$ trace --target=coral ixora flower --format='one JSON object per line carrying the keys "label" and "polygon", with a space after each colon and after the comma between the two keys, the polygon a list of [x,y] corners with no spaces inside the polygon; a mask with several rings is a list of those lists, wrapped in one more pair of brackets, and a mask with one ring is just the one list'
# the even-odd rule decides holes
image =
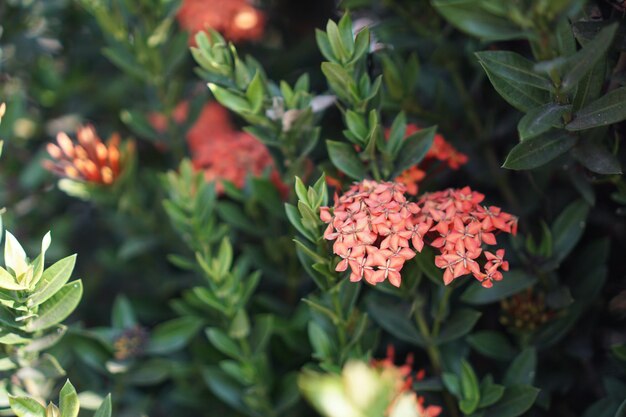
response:
{"label": "coral ixora flower", "polygon": [[219,32],[226,38],[234,42],[246,40],[258,40],[263,34],[266,16],[259,10],[250,5],[246,0],[184,0],[176,16],[180,26],[194,34],[209,29],[213,29]]}
{"label": "coral ixora flower", "polygon": [[282,194],[285,187],[280,180],[280,177],[274,166],[273,160],[265,145],[251,135],[234,129],[229,118],[228,111],[220,105],[214,102],[206,105],[203,109],[197,120],[187,133],[187,141],[192,157],[192,161],[195,168],[204,171],[207,180],[216,182],[218,192],[224,191],[222,181],[229,181],[239,188],[243,188],[247,177],[252,176],[258,177],[269,171],[271,181],[272,180]]}
{"label": "coral ixora flower", "polygon": [[496,245],[495,232],[516,233],[517,218],[493,206],[489,207],[480,205],[485,196],[473,191],[468,187],[426,194],[415,203],[406,200],[406,186],[396,182],[378,182],[366,180],[355,184],[341,196],[336,196],[333,209],[321,207],[320,218],[328,225],[324,233],[326,240],[334,240],[333,252],[343,259],[336,266],[337,271],[351,270],[350,280],[354,282],[364,279],[372,285],[388,280],[393,285],[399,288],[401,281],[401,270],[405,262],[421,252],[425,243],[439,250],[441,254],[435,258],[435,265],[444,270],[443,279],[446,285],[461,276],[471,274],[486,287],[491,287],[493,282],[503,279],[501,271],[508,271],[508,262],[504,260],[504,249],[499,249],[494,252],[485,251],[483,256],[483,245]]}
{"label": "coral ixora flower", "polygon": [[[105,144],[96,132],[93,126],[90,125],[78,128],[77,133],[78,144],[74,142],[66,133],[61,132],[57,134],[56,140],[57,144],[49,143],[46,148],[52,160],[47,160],[43,162],[45,168],[62,177],[95,184],[106,185],[111,185],[119,178],[123,169],[123,154],[120,149],[120,136],[114,132]],[[132,147],[132,143],[128,143],[128,147]]]}

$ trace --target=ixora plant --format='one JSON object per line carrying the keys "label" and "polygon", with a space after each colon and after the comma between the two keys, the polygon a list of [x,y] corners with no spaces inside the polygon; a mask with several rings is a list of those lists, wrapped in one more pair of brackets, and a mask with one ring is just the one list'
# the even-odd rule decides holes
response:
{"label": "ixora plant", "polygon": [[[616,1],[343,0],[343,14],[318,2],[301,2],[311,13],[292,12],[288,2],[231,0],[81,0],[58,2],[16,0],[0,6],[10,19],[0,25],[0,56],[11,75],[0,93],[9,103],[0,105],[1,136],[10,139],[0,170],[2,213],[14,234],[2,231],[5,267],[0,267],[0,415],[48,417],[109,416],[157,416],[494,417],[543,416],[622,417],[626,412],[626,339],[623,333],[626,293],[613,278],[625,274],[618,255],[626,242],[623,218],[626,188],[622,178],[626,63],[624,5]],[[47,230],[53,224],[55,247],[48,232],[39,243],[26,237]],[[34,60],[23,45],[34,41]],[[87,279],[69,281],[75,269]],[[284,16],[302,19],[295,29]]]}

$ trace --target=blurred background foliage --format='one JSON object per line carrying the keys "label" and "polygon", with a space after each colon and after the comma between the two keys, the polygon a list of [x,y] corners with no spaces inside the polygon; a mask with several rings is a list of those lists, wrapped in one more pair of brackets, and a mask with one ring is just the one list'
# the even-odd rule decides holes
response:
{"label": "blurred background foliage", "polygon": [[[53,262],[78,251],[75,273],[84,285],[83,298],[62,341],[51,349],[77,388],[84,407],[93,409],[111,391],[117,416],[214,415],[314,415],[298,394],[295,374],[314,357],[324,363],[324,346],[319,345],[330,322],[308,305],[325,302],[300,264],[280,192],[268,175],[248,180],[243,190],[228,184],[220,195],[182,159],[191,155],[186,135],[207,102],[213,99],[204,79],[221,86],[229,82],[199,68],[188,48],[195,43],[175,18],[179,0],[8,0],[0,2],[0,101],[8,104],[0,129],[5,144],[0,167],[0,206],[9,208],[2,220],[31,254],[38,251],[41,237],[50,229],[55,239],[46,256]],[[626,250],[626,185],[622,179],[624,117],[605,122],[611,129],[581,134],[578,140],[527,158],[538,163],[500,168],[521,136],[520,120],[533,109],[513,105],[516,99],[507,95],[506,73],[489,77],[490,51],[512,51],[545,65],[530,67],[538,73],[568,68],[589,57],[578,55],[576,43],[589,43],[607,22],[617,22],[609,40],[599,42],[604,69],[598,82],[582,67],[573,92],[596,87],[598,96],[625,87],[625,5],[617,0],[516,0],[507,9],[499,1],[389,0],[302,1],[270,0],[255,2],[265,19],[262,36],[236,41],[238,57],[252,56],[257,62],[245,61],[250,69],[263,68],[265,80],[284,80],[292,87],[305,72],[310,77],[303,108],[315,97],[329,92],[314,31],[349,8],[353,21],[371,26],[372,45],[362,59],[368,75],[384,75],[378,98],[381,126],[390,126],[399,111],[421,126],[433,126],[470,160],[460,170],[447,172],[420,183],[421,192],[468,185],[488,196],[487,201],[519,216],[520,233],[503,244],[515,269],[490,295],[475,284],[455,286],[450,305],[475,309],[454,311],[466,317],[441,345],[444,372],[429,363],[424,344],[408,341],[399,322],[375,305],[396,306],[398,293],[384,292],[338,285],[347,330],[351,335],[366,310],[367,331],[357,337],[363,358],[384,356],[386,344],[394,344],[401,357],[412,351],[429,377],[413,387],[435,403],[449,405],[440,393],[466,401],[458,380],[478,372],[481,380],[491,373],[508,389],[521,385],[541,388],[529,415],[614,416],[626,396],[625,368],[626,266],[621,256]],[[135,144],[127,180],[112,190],[91,189],[83,200],[59,191],[54,176],[42,167],[47,145],[59,131],[73,132],[83,124],[93,124],[103,139],[116,131]],[[327,157],[324,140],[342,138],[344,110],[341,103],[298,124],[305,142],[316,127],[319,141],[295,167],[275,148],[270,148],[291,204],[298,201],[292,190],[294,173],[312,185],[323,170],[332,177],[340,176]],[[423,303],[429,317],[438,321],[445,289],[432,284],[425,293],[401,294],[402,307]],[[235,131],[256,124],[246,114],[230,115]],[[564,106],[577,100],[558,89],[544,94]],[[487,405],[466,415],[512,416]],[[188,101],[187,118],[176,120],[176,107]],[[418,264],[414,276],[442,274]],[[151,115],[165,115],[165,126],[156,126]],[[460,415],[452,406],[443,415]],[[555,45],[569,42],[569,51]],[[455,317],[446,309],[446,322]]]}

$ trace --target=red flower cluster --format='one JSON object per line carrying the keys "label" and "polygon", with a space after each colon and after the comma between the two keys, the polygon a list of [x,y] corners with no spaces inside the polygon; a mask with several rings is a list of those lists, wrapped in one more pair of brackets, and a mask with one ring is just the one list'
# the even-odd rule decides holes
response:
{"label": "red flower cluster", "polygon": [[[425,376],[425,371],[421,368],[413,377],[413,365],[414,359],[412,354],[408,355],[404,364],[397,366],[395,363],[395,349],[393,345],[388,345],[385,359],[373,360],[372,364],[379,368],[392,368],[398,370],[403,379],[402,382],[397,388],[396,398],[406,392],[410,392],[414,380],[422,380]],[[425,399],[421,396],[417,396],[415,393],[411,393],[415,399],[415,404],[418,410],[418,415],[422,417],[436,417],[440,415],[442,407],[434,405],[424,406]]]}
{"label": "red flower cluster", "polygon": [[64,132],[58,133],[56,138],[57,144],[49,143],[46,148],[53,160],[47,160],[43,162],[44,167],[57,175],[68,178],[103,185],[110,185],[121,175],[121,165],[120,138],[118,134],[113,134],[105,145],[100,138],[93,127],[89,125],[78,129],[77,134],[78,144],[74,143]]}
{"label": "red flower cluster", "polygon": [[351,270],[350,280],[355,283],[363,278],[372,285],[387,280],[394,286],[399,287],[401,282],[400,272],[405,261],[415,257],[415,251],[409,248],[409,240],[416,249],[420,250],[423,245],[420,226],[412,224],[412,216],[420,210],[415,203],[408,202],[404,194],[407,189],[402,184],[390,182],[381,183],[366,180],[354,185],[340,197],[335,196],[335,203],[333,212],[327,207],[321,207],[321,220],[329,224],[323,236],[329,240],[335,240],[333,251],[343,259],[336,267],[336,271],[345,271],[349,266]]}
{"label": "red flower cluster", "polygon": [[354,185],[340,197],[335,196],[333,211],[328,207],[321,207],[320,217],[328,226],[323,235],[328,240],[334,240],[333,252],[341,257],[342,261],[336,267],[337,272],[351,269],[350,281],[357,282],[363,278],[372,285],[388,280],[393,285],[399,288],[401,281],[400,271],[405,263],[423,249],[426,236],[428,244],[440,250],[441,254],[435,258],[436,266],[445,270],[443,278],[446,285],[459,276],[472,274],[486,287],[491,287],[494,280],[502,280],[501,270],[508,271],[508,262],[504,260],[504,249],[498,249],[495,253],[484,251],[486,262],[481,266],[476,259],[482,255],[482,244],[496,245],[495,232],[499,231],[516,234],[517,218],[493,206],[489,207],[480,206],[485,196],[468,188],[452,189],[424,195],[416,205],[405,198],[406,187],[401,183],[365,181]]}
{"label": "red flower cluster", "polygon": [[[451,144],[447,142],[441,134],[436,134],[433,141],[433,144],[425,156],[421,164],[409,168],[401,173],[395,180],[406,185],[408,194],[413,195],[417,195],[418,191],[418,184],[426,175],[425,169],[435,161],[440,161],[444,163],[451,169],[457,170],[468,161],[468,157],[454,148]],[[418,126],[411,124],[407,126],[405,136],[408,136],[420,130]]]}
{"label": "red flower cluster", "polygon": [[265,21],[265,17],[262,12],[248,4],[247,0],[184,0],[176,16],[180,26],[194,34],[209,29],[213,29],[219,32],[226,38],[234,42],[246,40],[258,40],[263,34]]}
{"label": "red flower cluster", "polygon": [[426,194],[417,202],[421,210],[416,223],[428,225],[430,231],[437,236],[429,244],[440,250],[441,254],[435,258],[436,266],[445,270],[443,278],[446,285],[462,275],[471,274],[482,283],[483,287],[491,287],[494,282],[503,279],[500,270],[507,271],[509,267],[508,262],[504,260],[504,249],[499,249],[494,253],[485,251],[486,262],[481,267],[477,260],[483,252],[481,244],[492,245],[497,244],[494,232],[517,233],[517,218],[495,206],[480,206],[484,198],[483,194],[473,191],[468,186],[461,189],[452,189]]}
{"label": "red flower cluster", "polygon": [[284,186],[280,181],[277,171],[273,168],[273,161],[266,147],[254,137],[244,132],[235,130],[230,121],[227,109],[214,102],[206,105],[203,109],[197,120],[187,133],[187,140],[192,157],[192,161],[196,169],[203,170],[208,181],[216,181],[218,193],[223,191],[222,180],[230,181],[238,187],[243,189],[247,175],[259,176],[270,169],[272,180],[281,191]]}

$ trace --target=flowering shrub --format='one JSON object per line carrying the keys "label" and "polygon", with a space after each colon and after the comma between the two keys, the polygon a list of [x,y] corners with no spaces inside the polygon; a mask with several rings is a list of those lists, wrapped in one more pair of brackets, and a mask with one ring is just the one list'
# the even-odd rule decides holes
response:
{"label": "flowering shrub", "polygon": [[623,275],[625,185],[622,177],[625,100],[624,6],[609,0],[514,1],[470,0],[344,0],[340,2],[290,2],[286,0],[13,0],[0,3],[0,238],[5,250],[0,275],[0,414],[22,417],[139,416],[517,417],[540,416],[622,417],[626,408],[626,341],[622,329],[626,314]]}

